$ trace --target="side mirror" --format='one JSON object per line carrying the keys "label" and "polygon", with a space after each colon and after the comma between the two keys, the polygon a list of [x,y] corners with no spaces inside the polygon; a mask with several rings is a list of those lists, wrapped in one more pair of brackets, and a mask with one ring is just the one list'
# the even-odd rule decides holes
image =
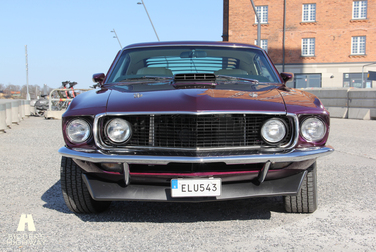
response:
{"label": "side mirror", "polygon": [[106,77],[104,73],[96,73],[98,74],[94,74],[92,79],[94,83],[98,83],[101,87],[102,86],[105,78]]}
{"label": "side mirror", "polygon": [[294,76],[294,74],[292,73],[284,72],[280,74],[281,77],[284,83],[285,85],[286,83],[287,82],[293,80]]}

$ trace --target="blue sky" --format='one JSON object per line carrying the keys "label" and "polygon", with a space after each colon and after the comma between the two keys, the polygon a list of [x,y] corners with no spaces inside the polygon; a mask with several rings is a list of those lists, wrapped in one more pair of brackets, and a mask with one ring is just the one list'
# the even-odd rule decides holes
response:
{"label": "blue sky", "polygon": [[[0,4],[1,9],[0,22],[1,37],[0,42],[0,83],[6,85],[10,84],[23,86],[26,82],[25,44],[28,48],[29,78],[29,84],[42,86],[46,84],[50,87],[55,88],[59,87],[62,81],[70,80],[78,82],[77,88],[88,88],[92,83],[92,74],[100,72],[106,73],[120,47],[111,30],[115,29],[123,47],[132,43],[156,41],[156,37],[143,6],[137,4],[138,0],[90,0],[66,0],[62,1],[52,0],[2,0]],[[187,1],[159,0],[143,0],[146,6],[161,41],[197,40],[222,41],[223,0],[191,0]]]}

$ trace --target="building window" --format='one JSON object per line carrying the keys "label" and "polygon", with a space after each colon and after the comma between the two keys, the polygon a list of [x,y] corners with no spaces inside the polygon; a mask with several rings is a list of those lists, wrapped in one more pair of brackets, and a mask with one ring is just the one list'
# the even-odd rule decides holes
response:
{"label": "building window", "polygon": [[354,1],[353,4],[353,19],[366,19],[367,17],[367,1]]}
{"label": "building window", "polygon": [[363,55],[365,54],[366,44],[366,37],[364,36],[361,36],[357,37],[352,37],[352,45],[351,54],[354,55]]}
{"label": "building window", "polygon": [[315,56],[315,38],[305,38],[303,39],[302,40],[302,56]]}
{"label": "building window", "polygon": [[367,80],[367,73],[363,73],[363,79],[364,83],[362,85],[362,73],[344,73],[343,76],[343,87],[347,87],[364,88],[368,88],[372,87],[372,81]]}
{"label": "building window", "polygon": [[316,4],[303,4],[303,22],[315,22],[316,20]]}
{"label": "building window", "polygon": [[320,88],[322,84],[321,75],[322,74],[294,74],[294,82],[288,83],[287,85],[291,87],[294,85],[294,88],[302,88],[315,87]]}
{"label": "building window", "polygon": [[[261,46],[260,47],[267,52],[268,50],[268,40],[261,40]],[[257,41],[256,39],[254,44],[257,45],[258,45],[257,42]]]}
{"label": "building window", "polygon": [[[261,23],[268,23],[268,6],[256,6],[256,12],[259,17]],[[258,23],[257,20],[256,14],[255,16],[255,23]]]}

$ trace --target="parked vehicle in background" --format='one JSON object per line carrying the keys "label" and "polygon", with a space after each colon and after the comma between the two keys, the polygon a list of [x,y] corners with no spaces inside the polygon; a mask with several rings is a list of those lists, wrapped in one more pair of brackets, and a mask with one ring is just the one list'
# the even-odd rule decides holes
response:
{"label": "parked vehicle in background", "polygon": [[41,98],[38,99],[33,101],[33,103],[31,103],[31,106],[35,107],[35,115],[38,116],[44,116],[46,110],[47,111],[49,108],[49,101],[46,97],[48,96],[42,93]]}
{"label": "parked vehicle in background", "polygon": [[59,151],[62,156],[61,167],[61,184],[64,200],[71,211],[79,213],[95,213],[103,211],[109,206],[111,201],[152,201],[199,202],[273,196],[283,196],[286,212],[309,213],[317,209],[317,191],[316,158],[332,153],[333,148],[326,145],[330,128],[329,114],[317,97],[312,94],[286,87],[285,83],[294,77],[291,73],[278,73],[265,51],[255,46],[243,44],[216,42],[160,42],[130,45],[119,52],[106,75],[102,73],[93,75],[94,82],[99,83],[100,88],[82,94],[74,99],[63,116],[62,127],[65,144]]}

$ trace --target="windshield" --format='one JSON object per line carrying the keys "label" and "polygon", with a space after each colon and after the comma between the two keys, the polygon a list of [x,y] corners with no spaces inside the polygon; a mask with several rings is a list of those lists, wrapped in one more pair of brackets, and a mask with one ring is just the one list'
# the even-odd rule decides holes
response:
{"label": "windshield", "polygon": [[[238,83],[243,83],[246,85],[253,85],[256,83],[280,83],[277,74],[262,51],[257,49],[247,48],[220,47],[198,46],[170,46],[168,47],[156,47],[125,50],[117,62],[106,83],[116,83],[120,85],[124,85],[134,82],[141,82],[147,84],[153,83],[154,88],[157,86],[165,86],[167,82],[171,82],[174,75],[179,74],[194,74],[203,73],[214,74],[218,80],[217,89],[221,85],[227,82],[233,83],[234,79],[238,79]],[[227,76],[236,78],[223,78]],[[162,89],[170,89],[167,86]]]}

